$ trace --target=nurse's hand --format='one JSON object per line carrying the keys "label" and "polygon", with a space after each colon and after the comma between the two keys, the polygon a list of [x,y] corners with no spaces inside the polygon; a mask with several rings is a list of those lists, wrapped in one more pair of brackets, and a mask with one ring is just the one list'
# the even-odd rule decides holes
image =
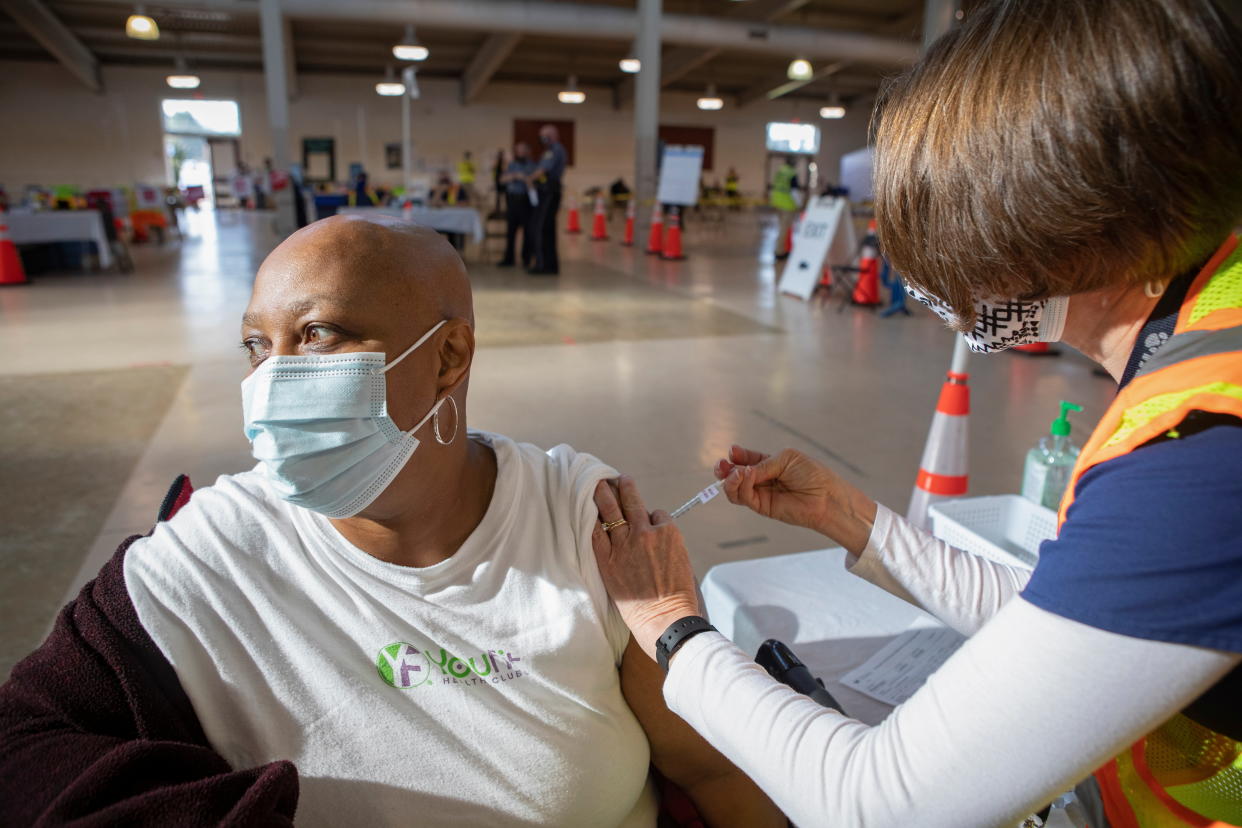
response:
{"label": "nurse's hand", "polygon": [[822,533],[856,555],[862,552],[870,535],[876,512],[876,503],[830,469],[795,450],[787,449],[773,456],[734,445],[727,458],[720,459],[714,468],[717,478],[723,480],[725,494],[732,503],[745,506],[763,516]]}
{"label": "nurse's hand", "polygon": [[[673,622],[690,615],[701,615],[693,572],[682,536],[666,511],[648,512],[632,479],[623,475],[616,481],[600,481],[595,492],[595,500],[601,519],[592,535],[592,544],[605,586],[638,644],[653,659],[656,641]],[[603,525],[624,520],[609,531]]]}

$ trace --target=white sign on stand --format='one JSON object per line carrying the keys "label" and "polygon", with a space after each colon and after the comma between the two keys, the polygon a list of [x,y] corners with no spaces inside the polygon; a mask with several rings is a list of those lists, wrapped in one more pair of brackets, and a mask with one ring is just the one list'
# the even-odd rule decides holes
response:
{"label": "white sign on stand", "polygon": [[856,252],[857,243],[847,199],[834,197],[818,197],[811,200],[794,236],[792,250],[779,282],[781,292],[799,297],[806,301],[811,298],[818,283],[822,269],[827,265],[847,266],[851,264]]}
{"label": "white sign on stand", "polygon": [[662,157],[657,197],[657,201],[663,204],[692,205],[697,204],[704,151],[704,147],[695,145],[666,145]]}

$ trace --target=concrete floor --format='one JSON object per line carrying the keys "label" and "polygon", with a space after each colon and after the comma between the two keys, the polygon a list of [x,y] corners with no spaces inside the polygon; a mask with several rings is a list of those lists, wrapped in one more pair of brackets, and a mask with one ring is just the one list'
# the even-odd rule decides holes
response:
{"label": "concrete floor", "polygon": [[[829,464],[877,498],[904,512],[941,381],[952,351],[952,335],[920,307],[911,318],[880,319],[873,311],[805,303],[776,293],[777,268],[759,263],[763,236],[754,216],[740,214],[719,225],[690,220],[684,262],[664,262],[616,243],[576,236],[562,238],[563,273],[559,280],[539,279],[492,267],[475,247],[466,256],[476,290],[480,347],[471,381],[471,424],[547,447],[563,442],[592,453],[636,477],[651,507],[673,508],[711,481],[711,465],[734,441],[768,451],[794,446]],[[91,577],[125,536],[147,530],[174,475],[188,472],[198,487],[253,464],[242,434],[238,385],[246,369],[236,336],[254,272],[275,242],[267,215],[228,213],[189,216],[184,240],[135,250],[137,272],[48,275],[25,287],[0,290],[0,374],[83,371],[166,363],[189,366],[186,378],[128,480],[118,481],[116,502],[91,548],[65,550],[61,566],[77,572],[70,594]],[[1092,374],[1090,362],[1071,352],[1055,360],[1006,355],[972,359],[971,494],[1016,492],[1025,451],[1047,430],[1061,398],[1086,405],[1078,427],[1081,438],[1111,399],[1113,383]],[[719,500],[692,512],[681,521],[700,575],[716,563],[818,548],[828,544],[813,534],[761,519]]]}

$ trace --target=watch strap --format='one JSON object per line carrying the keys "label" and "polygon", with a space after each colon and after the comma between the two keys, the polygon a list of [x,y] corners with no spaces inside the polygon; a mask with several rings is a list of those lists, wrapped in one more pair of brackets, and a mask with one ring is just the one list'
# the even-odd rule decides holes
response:
{"label": "watch strap", "polygon": [[686,616],[671,624],[656,642],[656,660],[660,667],[667,673],[669,669],[669,660],[676,650],[688,640],[699,633],[717,630],[706,619],[699,616]]}

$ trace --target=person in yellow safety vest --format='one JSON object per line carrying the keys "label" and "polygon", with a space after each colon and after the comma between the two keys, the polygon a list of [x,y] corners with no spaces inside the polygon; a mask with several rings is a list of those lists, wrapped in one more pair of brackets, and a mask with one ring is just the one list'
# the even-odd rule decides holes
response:
{"label": "person in yellow safety vest", "polygon": [[[648,513],[636,485],[626,477],[596,490],[601,525],[592,538],[602,577],[639,647],[668,666],[663,695],[672,709],[755,780],[796,825],[939,827],[1017,825],[1073,788],[1078,825],[1119,828],[1242,826],[1242,246],[1234,234],[1242,221],[1242,30],[1214,0],[984,0],[886,90],[874,119],[874,207],[882,251],[921,299],[983,354],[1038,341],[1064,341],[1106,369],[1120,388],[1080,453],[1061,504],[1057,536],[1043,543],[1033,570],[953,548],[875,501],[822,464],[795,450],[768,454],[735,445],[715,468],[730,502],[822,535],[843,547],[846,569],[922,609],[968,638],[933,675],[875,727],[828,709],[778,683],[701,617],[686,540],[664,512]],[[1022,385],[1029,372],[1011,363],[1012,379]],[[826,612],[841,612],[826,594]]]}
{"label": "person in yellow safety vest", "polygon": [[477,203],[474,185],[476,178],[476,170],[470,150],[465,150],[462,160],[457,163],[457,173],[458,183],[465,192],[467,198],[471,204]]}
{"label": "person in yellow safety vest", "polygon": [[781,260],[789,255],[790,230],[796,213],[800,206],[796,191],[800,190],[794,159],[788,155],[777,170],[770,185],[769,200],[770,205],[777,210],[778,222],[778,233],[776,245],[776,257]]}
{"label": "person in yellow safety vest", "polygon": [[730,167],[724,181],[724,187],[727,204],[731,210],[735,210],[740,209],[739,177],[734,167]]}

